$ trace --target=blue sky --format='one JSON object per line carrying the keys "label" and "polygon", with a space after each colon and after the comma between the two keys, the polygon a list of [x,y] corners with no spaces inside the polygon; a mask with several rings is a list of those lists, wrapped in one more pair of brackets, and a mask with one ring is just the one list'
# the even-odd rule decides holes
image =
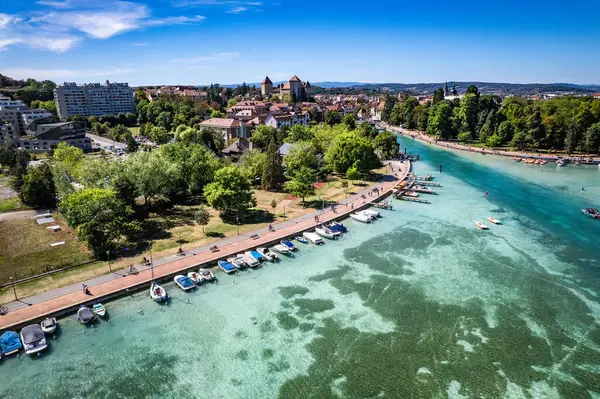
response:
{"label": "blue sky", "polygon": [[284,0],[138,0],[126,1],[104,0],[0,0],[0,73],[16,78],[52,79],[56,82],[124,81],[134,85],[191,84],[258,82],[266,73],[274,80],[286,80],[296,73],[302,80],[322,81],[399,82],[403,83],[457,81],[600,83],[600,2],[585,0],[577,2],[528,0],[493,2],[466,0],[459,2],[431,0],[426,1]]}

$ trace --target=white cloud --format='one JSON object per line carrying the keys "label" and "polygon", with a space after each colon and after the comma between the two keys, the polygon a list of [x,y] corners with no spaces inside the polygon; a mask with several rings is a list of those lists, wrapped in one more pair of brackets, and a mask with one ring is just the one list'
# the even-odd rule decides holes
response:
{"label": "white cloud", "polygon": [[27,43],[30,47],[35,48],[44,49],[60,53],[67,51],[76,46],[82,39],[77,37],[68,36],[59,38],[35,37],[32,37],[27,40]]}
{"label": "white cloud", "polygon": [[144,47],[148,45],[148,43],[143,43],[138,42],[130,44],[133,46],[140,47]]}
{"label": "white cloud", "polygon": [[227,13],[238,14],[248,10],[248,8],[246,7],[236,7],[232,9],[226,12],[229,12]]}
{"label": "white cloud", "polygon": [[18,21],[18,18],[12,15],[1,13],[0,14],[0,29],[4,29],[5,28],[10,24],[14,23]]}
{"label": "white cloud", "polygon": [[222,53],[217,53],[206,56],[198,57],[183,58],[171,59],[170,62],[179,64],[183,66],[194,67],[201,66],[198,64],[217,63],[239,57],[239,53],[233,52],[220,52]]}
{"label": "white cloud", "polygon": [[172,25],[193,23],[196,22],[200,22],[206,19],[204,16],[198,15],[190,17],[182,16],[161,18],[157,18],[148,20],[144,22],[144,25],[149,26]]}
{"label": "white cloud", "polygon": [[18,38],[9,38],[5,39],[0,39],[0,51],[5,50],[8,46],[22,42],[22,39]]}
{"label": "white cloud", "polygon": [[114,68],[100,69],[46,69],[24,68],[19,68],[7,69],[2,72],[7,76],[10,76],[16,79],[25,79],[31,77],[40,80],[47,80],[60,81],[65,79],[70,80],[78,79],[85,80],[89,78],[101,78],[118,75],[122,75],[134,72],[136,70],[129,68]]}

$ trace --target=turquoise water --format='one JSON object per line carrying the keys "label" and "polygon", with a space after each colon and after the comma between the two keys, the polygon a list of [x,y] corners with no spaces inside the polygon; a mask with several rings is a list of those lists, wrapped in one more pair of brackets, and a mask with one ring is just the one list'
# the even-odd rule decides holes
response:
{"label": "turquoise water", "polygon": [[[417,174],[432,173],[443,186],[427,205],[395,201],[394,211],[383,211],[383,218],[368,226],[348,221],[349,234],[322,247],[302,246],[297,257],[231,277],[218,273],[219,282],[186,294],[170,283],[165,286],[173,298],[168,306],[156,305],[144,292],[107,304],[111,319],[83,329],[72,317],[61,320],[62,332],[51,342],[52,350],[40,358],[19,357],[0,361],[0,397],[81,397],[326,398],[330,397],[353,398],[500,398],[600,398],[600,264],[600,223],[579,215],[579,208],[600,205],[597,195],[600,171],[590,168],[557,170],[549,165],[535,169],[504,160],[472,154],[458,155],[403,139],[402,147],[422,154],[423,161],[414,164]],[[481,232],[473,224],[492,215],[504,223]],[[440,163],[445,173],[436,172]]]}

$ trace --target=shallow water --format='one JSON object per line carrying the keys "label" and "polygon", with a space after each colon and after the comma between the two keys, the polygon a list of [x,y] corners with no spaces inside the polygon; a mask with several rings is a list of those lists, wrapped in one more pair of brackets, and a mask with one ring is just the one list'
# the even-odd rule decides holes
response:
{"label": "shallow water", "polygon": [[[488,156],[450,153],[403,138],[402,147],[422,154],[423,161],[414,164],[418,175],[430,173],[443,185],[428,205],[394,201],[395,210],[382,212],[383,218],[368,226],[347,220],[350,232],[337,242],[328,242],[322,247],[303,245],[295,258],[230,277],[219,273],[219,281],[187,294],[168,283],[166,287],[173,298],[168,306],[155,305],[145,292],[107,304],[111,319],[83,329],[71,317],[61,321],[62,329],[48,353],[38,358],[19,357],[0,361],[0,397],[129,397],[292,398],[300,397],[487,398],[553,397],[580,398],[600,396],[600,264],[599,223],[579,214],[580,207],[599,206],[597,192],[599,172],[590,168],[528,167]],[[482,232],[473,223],[490,216],[503,220],[503,224]],[[444,166],[442,175],[436,171],[439,164]]]}

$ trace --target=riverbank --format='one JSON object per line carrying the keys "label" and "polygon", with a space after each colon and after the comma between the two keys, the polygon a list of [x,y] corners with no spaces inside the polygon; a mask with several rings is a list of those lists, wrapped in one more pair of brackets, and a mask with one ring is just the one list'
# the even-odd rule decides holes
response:
{"label": "riverbank", "polygon": [[[38,295],[33,298],[24,298],[8,305],[10,312],[0,318],[0,329],[13,329],[38,320],[51,315],[58,316],[73,313],[82,305],[87,305],[107,299],[129,294],[149,286],[152,279],[152,271],[147,267],[136,275],[127,275],[121,271],[100,277],[91,282],[87,281]],[[184,257],[175,256],[165,259],[163,263],[154,262],[154,278],[159,281],[167,280],[176,274],[210,264],[214,264],[217,260],[226,258],[249,249],[263,246],[314,228],[314,215],[308,214],[281,224],[279,228],[271,232],[266,229],[260,229],[232,239],[224,240],[211,244],[219,248],[219,252],[213,252],[206,246],[194,251],[188,251]],[[319,213],[320,223],[327,222],[347,217],[350,213],[379,201],[390,193],[392,188],[406,177],[410,170],[410,162],[406,161],[404,163],[394,162],[393,167],[377,186],[377,196],[373,192],[374,187],[370,187],[342,201],[335,211],[331,210]],[[81,293],[81,283],[88,285],[92,296]]]}
{"label": "riverbank", "polygon": [[[555,161],[561,158],[568,157],[565,155],[556,155],[531,152],[508,151],[468,146],[452,142],[443,141],[419,131],[408,130],[382,122],[378,124],[379,128],[385,129],[401,135],[410,137],[424,143],[433,144],[443,148],[474,153],[478,153],[486,155],[496,155],[506,157],[512,157],[543,159],[549,161]],[[600,157],[580,156],[569,156],[571,158],[584,159],[591,159],[594,164],[600,164]]]}

